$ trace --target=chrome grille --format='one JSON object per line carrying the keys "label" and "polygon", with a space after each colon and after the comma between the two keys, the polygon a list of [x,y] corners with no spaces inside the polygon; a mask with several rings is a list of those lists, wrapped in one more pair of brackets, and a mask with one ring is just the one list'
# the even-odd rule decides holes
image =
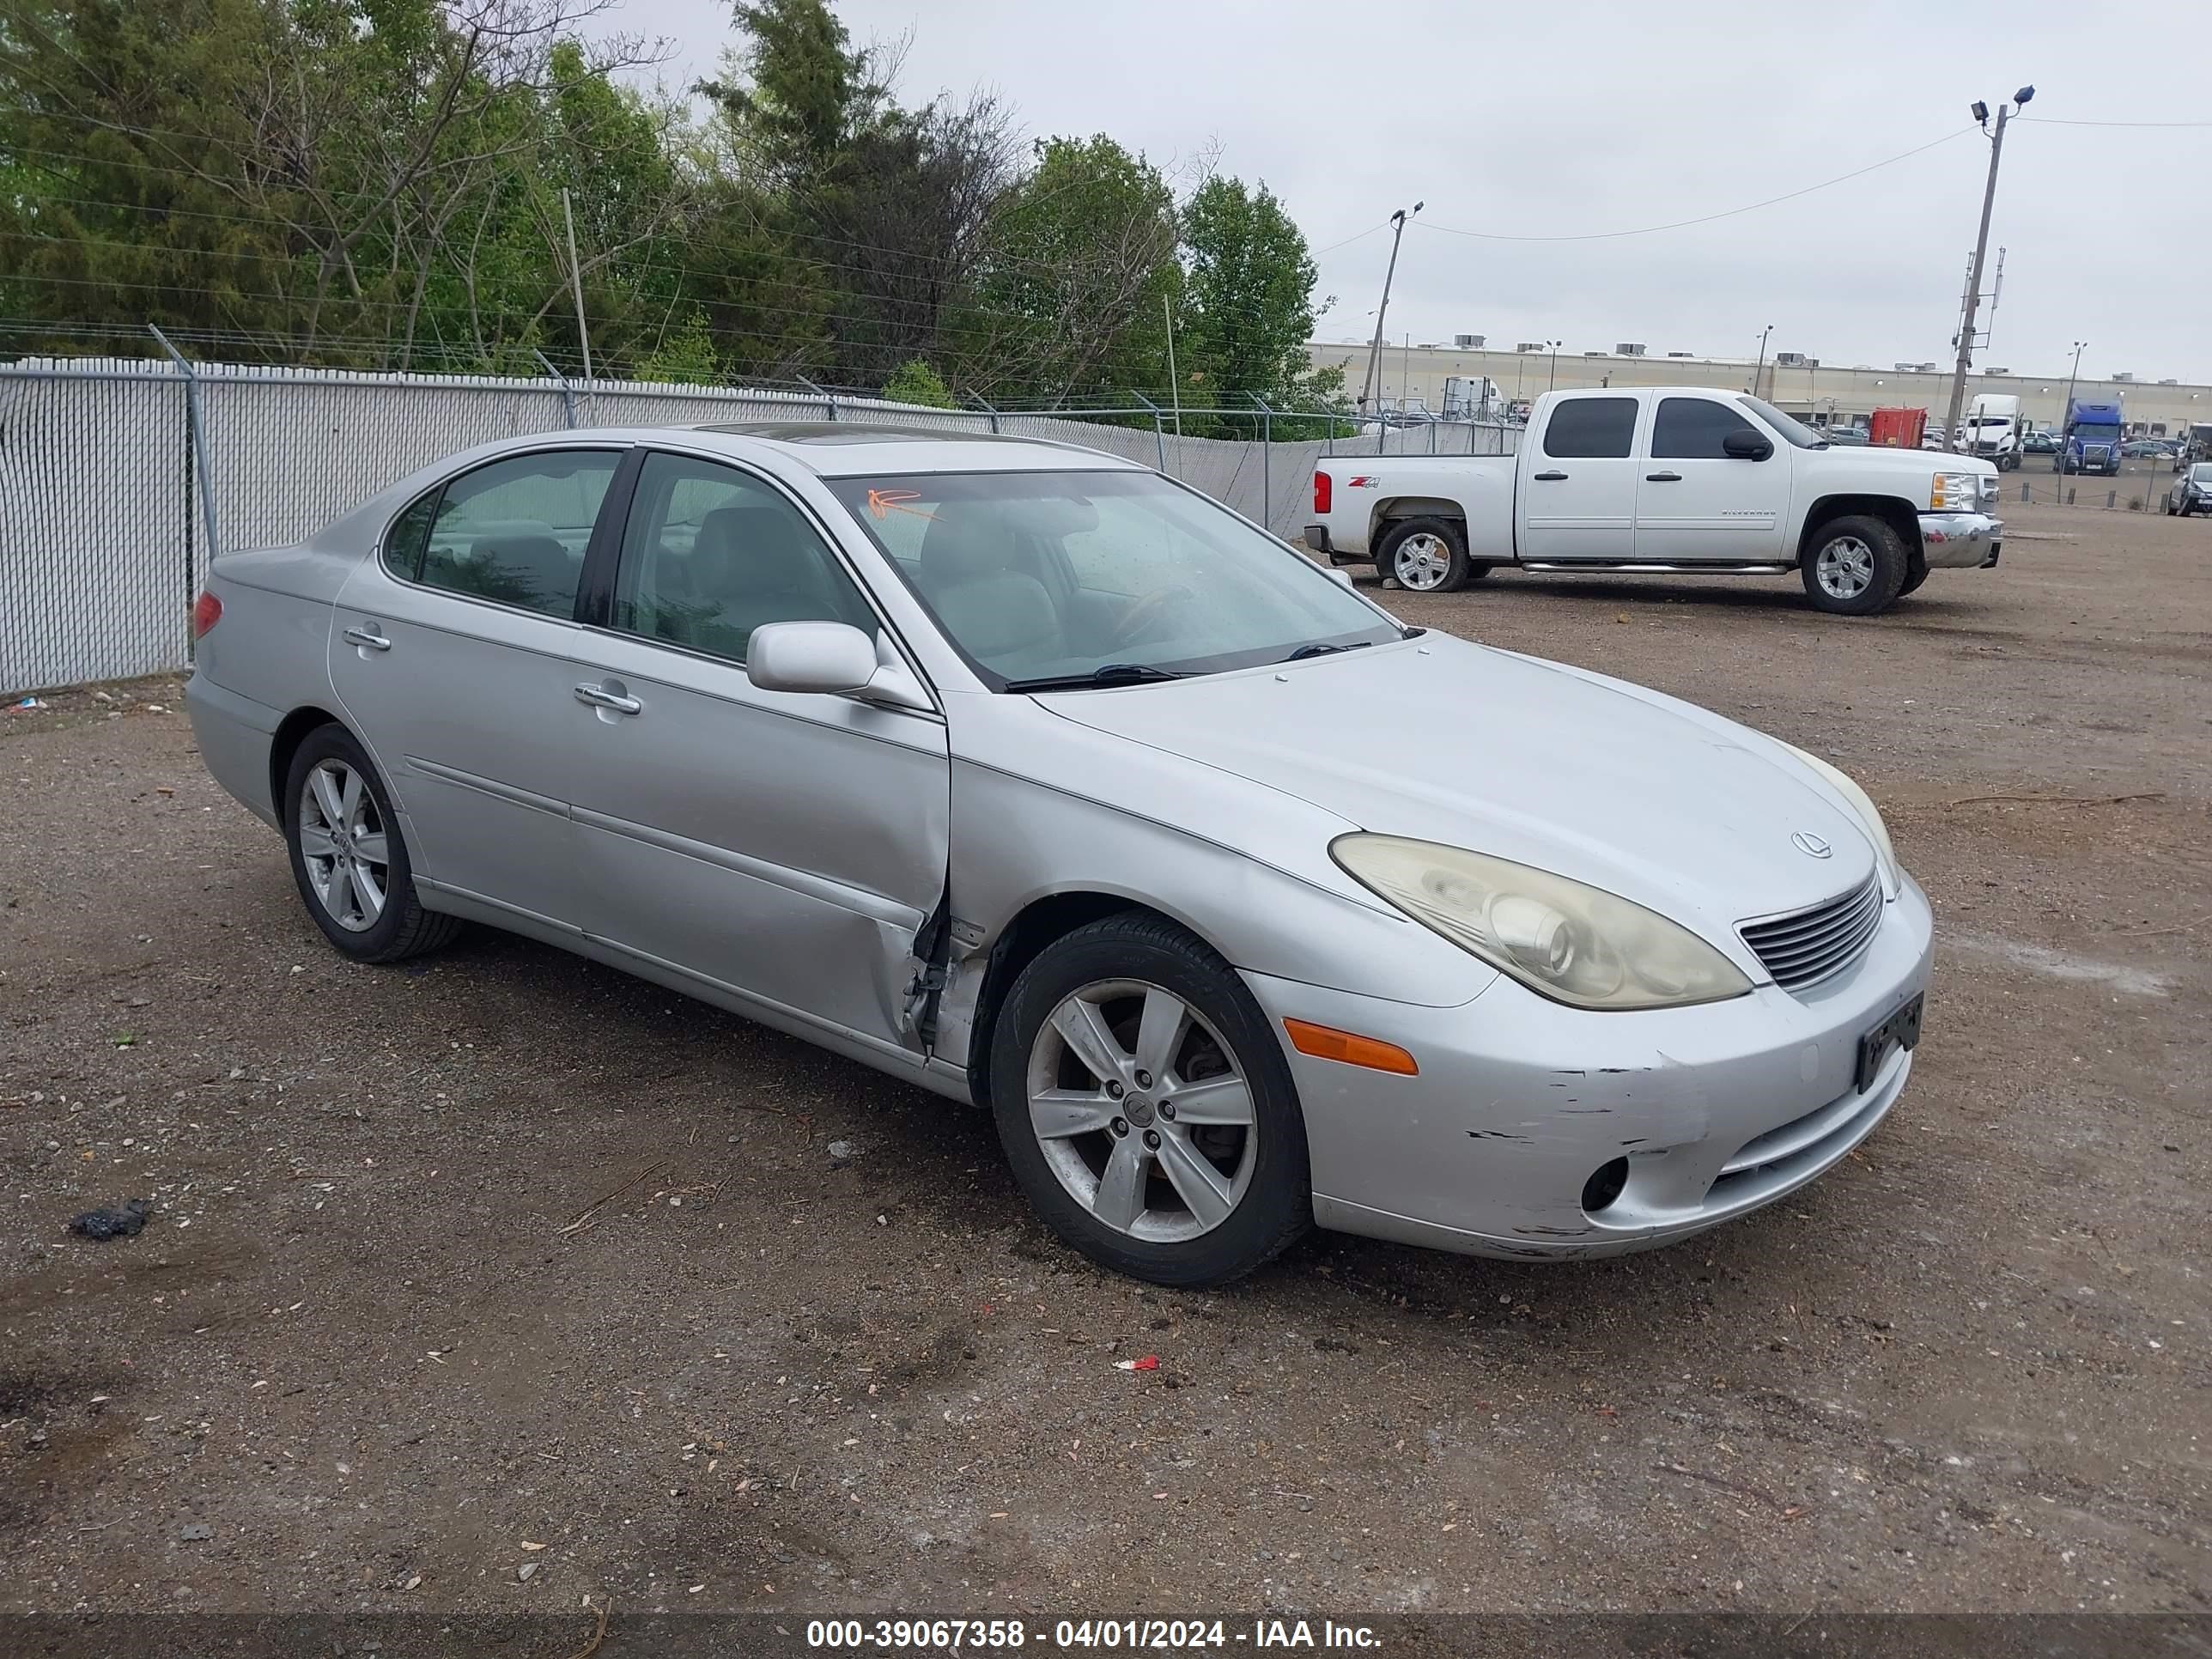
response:
{"label": "chrome grille", "polygon": [[1740,926],[1740,935],[1782,988],[1795,991],[1821,981],[1849,966],[1863,951],[1881,922],[1884,902],[1878,869],[1863,884],[1846,894],[1801,911]]}

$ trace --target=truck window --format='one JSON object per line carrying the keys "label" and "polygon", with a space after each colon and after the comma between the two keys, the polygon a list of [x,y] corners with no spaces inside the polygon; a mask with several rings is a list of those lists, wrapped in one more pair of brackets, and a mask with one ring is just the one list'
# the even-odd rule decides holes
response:
{"label": "truck window", "polygon": [[1553,406],[1543,437],[1543,453],[1549,457],[1563,459],[1613,459],[1630,456],[1638,404],[1634,398],[1571,398]]}
{"label": "truck window", "polygon": [[1760,435],[1748,420],[1719,403],[1702,398],[1668,397],[1659,401],[1650,450],[1652,459],[1725,459],[1723,442],[1730,434],[1741,432]]}

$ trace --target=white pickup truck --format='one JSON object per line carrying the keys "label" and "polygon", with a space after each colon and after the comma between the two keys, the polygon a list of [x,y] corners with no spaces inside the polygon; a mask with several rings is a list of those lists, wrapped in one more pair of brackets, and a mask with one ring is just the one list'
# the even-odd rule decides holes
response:
{"label": "white pickup truck", "polygon": [[1449,592],[1500,565],[1553,572],[1784,574],[1801,570],[1807,594],[1819,609],[1849,616],[1876,615],[1921,585],[1930,568],[1989,568],[1997,563],[2004,526],[1995,517],[1998,468],[1987,459],[1869,447],[1831,447],[1819,433],[1758,398],[1728,390],[1666,387],[1555,392],[1537,399],[1515,456],[1324,456],[1314,474],[1313,519],[1304,534],[1309,550],[1336,564],[1369,562],[1407,589]]}

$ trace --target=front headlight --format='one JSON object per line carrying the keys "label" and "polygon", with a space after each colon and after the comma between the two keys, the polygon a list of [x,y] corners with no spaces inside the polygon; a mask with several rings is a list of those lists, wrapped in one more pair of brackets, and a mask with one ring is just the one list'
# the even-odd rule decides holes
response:
{"label": "front headlight", "polygon": [[1620,1011],[1678,1006],[1729,999],[1749,992],[1750,981],[1726,957],[1686,929],[1623,898],[1547,872],[1462,848],[1382,835],[1353,832],[1331,843],[1332,857],[1354,878],[1408,916],[1547,998],[1583,1009]]}
{"label": "front headlight", "polygon": [[1938,472],[1933,475],[1930,493],[1930,510],[1963,511],[1974,509],[1978,505],[1979,491],[1977,474],[1971,472]]}
{"label": "front headlight", "polygon": [[1891,841],[1878,809],[1863,788],[1845,773],[1816,755],[1784,743],[1783,746],[1807,764],[1839,793],[1862,821],[1875,847],[1886,896],[1896,892],[1899,884],[1899,868]]}

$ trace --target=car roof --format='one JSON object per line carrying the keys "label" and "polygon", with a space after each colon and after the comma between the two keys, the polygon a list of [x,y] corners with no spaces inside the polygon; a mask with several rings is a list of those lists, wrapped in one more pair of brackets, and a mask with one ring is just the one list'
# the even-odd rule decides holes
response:
{"label": "car roof", "polygon": [[735,458],[761,458],[763,452],[825,477],[945,472],[1093,470],[1145,471],[1139,464],[1081,445],[1043,439],[981,433],[960,433],[862,422],[779,422],[752,423],[708,423],[684,428],[630,428],[623,434],[636,441],[668,441],[680,431],[690,442],[689,447],[725,449]]}

